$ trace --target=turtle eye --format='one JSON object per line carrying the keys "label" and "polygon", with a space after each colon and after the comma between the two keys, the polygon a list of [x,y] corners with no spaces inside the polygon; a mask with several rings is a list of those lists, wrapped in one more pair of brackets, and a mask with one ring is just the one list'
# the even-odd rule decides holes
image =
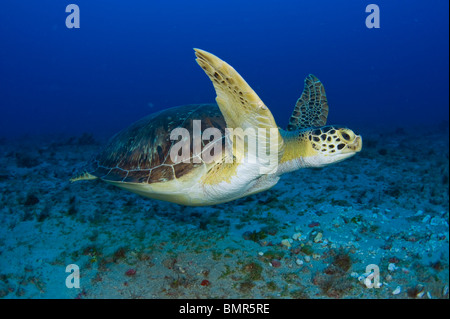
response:
{"label": "turtle eye", "polygon": [[355,139],[355,135],[351,130],[347,129],[342,129],[340,132],[341,137],[347,142],[351,142]]}
{"label": "turtle eye", "polygon": [[343,132],[341,134],[344,139],[344,140],[349,141],[350,141],[350,137],[347,133]]}

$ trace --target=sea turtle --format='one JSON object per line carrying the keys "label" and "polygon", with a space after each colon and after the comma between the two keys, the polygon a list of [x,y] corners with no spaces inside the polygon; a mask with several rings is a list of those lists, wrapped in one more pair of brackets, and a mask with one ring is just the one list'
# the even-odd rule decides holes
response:
{"label": "sea turtle", "polygon": [[185,105],[164,110],[150,115],[136,122],[126,129],[113,136],[100,153],[90,162],[82,173],[73,177],[71,181],[98,179],[144,196],[190,206],[199,206],[223,203],[269,189],[278,182],[281,174],[307,167],[320,167],[341,161],[352,156],[362,149],[362,138],[348,128],[339,126],[325,126],[328,113],[328,103],[322,83],[313,75],[306,76],[303,93],[296,104],[287,129],[283,130],[278,127],[270,111],[248,84],[232,67],[211,53],[194,48],[198,63],[212,81],[217,95],[215,104],[205,104]]}

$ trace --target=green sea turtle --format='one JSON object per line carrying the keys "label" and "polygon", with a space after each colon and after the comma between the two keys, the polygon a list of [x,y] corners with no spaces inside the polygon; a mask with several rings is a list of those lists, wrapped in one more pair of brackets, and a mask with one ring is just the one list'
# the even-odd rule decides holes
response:
{"label": "green sea turtle", "polygon": [[282,174],[306,167],[320,167],[341,161],[352,156],[362,149],[362,138],[348,128],[337,126],[325,126],[328,113],[328,103],[322,83],[313,75],[306,76],[304,89],[294,108],[286,131],[278,127],[270,111],[246,82],[231,66],[214,55],[195,48],[196,60],[212,81],[217,95],[215,104],[186,105],[167,109],[150,115],[136,122],[126,129],[113,136],[100,153],[90,162],[82,173],[73,177],[71,181],[98,179],[144,196],[190,206],[199,206],[223,203],[269,189],[277,183]]}

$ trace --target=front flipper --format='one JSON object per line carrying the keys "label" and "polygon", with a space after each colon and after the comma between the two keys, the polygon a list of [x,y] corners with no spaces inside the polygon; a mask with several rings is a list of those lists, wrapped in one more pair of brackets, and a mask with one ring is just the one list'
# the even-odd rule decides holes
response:
{"label": "front flipper", "polygon": [[287,128],[288,132],[289,131],[313,127],[318,127],[325,126],[326,124],[328,113],[328,103],[324,87],[320,80],[311,74],[305,78],[303,93],[297,102]]}
{"label": "front flipper", "polygon": [[[205,51],[198,49],[194,49],[197,58],[196,61],[202,68],[212,81],[217,95],[216,100],[221,111],[224,117],[228,128],[245,130],[252,127],[255,133],[260,129],[265,129],[266,134],[258,134],[258,143],[258,147],[262,145],[265,150],[277,143],[277,152],[276,156],[280,157],[284,146],[283,140],[280,134],[276,123],[271,112],[249,85],[238,73],[235,69],[214,55]],[[232,154],[236,157],[240,157],[244,155],[238,150],[234,149]],[[270,129],[273,129],[274,134],[269,134]]]}

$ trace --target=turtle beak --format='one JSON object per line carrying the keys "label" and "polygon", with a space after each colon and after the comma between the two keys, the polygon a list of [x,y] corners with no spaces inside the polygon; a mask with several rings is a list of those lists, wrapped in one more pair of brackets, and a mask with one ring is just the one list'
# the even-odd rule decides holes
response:
{"label": "turtle beak", "polygon": [[362,147],[362,139],[360,135],[355,135],[354,140],[351,142],[346,144],[346,148],[343,149],[341,153],[334,155],[337,158],[333,161],[335,162],[339,162],[353,156],[357,153],[361,151]]}
{"label": "turtle beak", "polygon": [[345,144],[347,146],[343,150],[344,153],[353,153],[353,154],[361,151],[362,147],[362,139],[360,135],[356,135],[353,131],[347,128],[342,128],[338,130],[338,134],[341,140],[341,142]]}
{"label": "turtle beak", "polygon": [[355,152],[360,152],[362,148],[362,137],[360,135],[356,135],[354,140],[351,144],[347,144],[348,149],[349,149]]}
{"label": "turtle beak", "polygon": [[356,152],[360,152],[362,148],[362,139],[361,135],[356,135],[355,141],[350,145],[348,146],[351,148]]}

